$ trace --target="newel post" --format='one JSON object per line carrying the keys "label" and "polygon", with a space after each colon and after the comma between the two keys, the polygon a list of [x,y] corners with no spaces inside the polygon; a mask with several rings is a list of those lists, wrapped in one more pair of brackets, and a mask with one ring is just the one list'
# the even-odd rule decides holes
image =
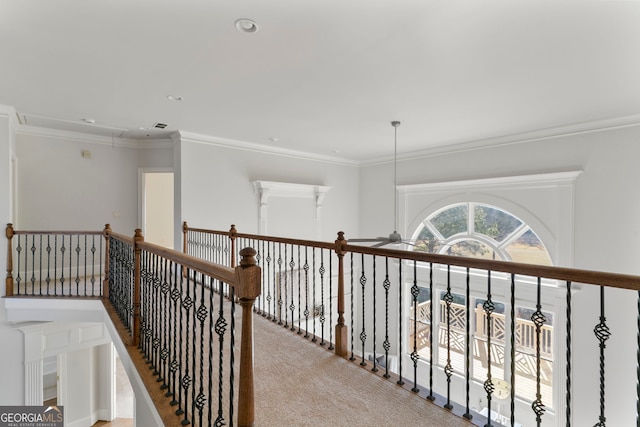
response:
{"label": "newel post", "polygon": [[238,401],[238,427],[244,427],[253,426],[255,416],[253,360],[253,306],[255,301],[261,293],[261,269],[258,265],[255,257],[256,251],[252,248],[245,248],[240,251],[241,260],[239,266],[235,268],[237,283],[235,289],[235,294],[242,308],[242,313],[240,367],[239,394]]}
{"label": "newel post", "polygon": [[344,232],[340,231],[338,234],[338,239],[335,241],[336,247],[335,251],[338,257],[338,286],[337,295],[338,299],[337,303],[338,319],[335,329],[335,351],[336,355],[343,357],[347,355],[348,349],[347,327],[345,323],[344,315],[345,299],[344,272],[344,256],[345,252],[344,247],[347,243],[344,237]]}
{"label": "newel post", "polygon": [[140,325],[141,303],[141,250],[139,246],[140,242],[144,241],[141,229],[136,229],[134,237],[134,276],[133,299],[133,319],[132,340],[131,344],[137,347],[140,343]]}
{"label": "newel post", "polygon": [[237,231],[234,224],[232,224],[229,232],[229,236],[231,243],[231,262],[230,266],[233,268],[237,267],[236,266],[236,251],[235,242],[236,244]]}
{"label": "newel post", "polygon": [[12,239],[14,234],[14,230],[12,224],[8,222],[6,229],[6,236],[8,241],[7,246],[7,261],[6,268],[7,272],[6,279],[6,289],[5,296],[13,296],[13,284],[14,284],[12,272],[13,268],[12,249]]}
{"label": "newel post", "polygon": [[103,231],[103,236],[105,240],[105,261],[104,268],[105,274],[103,282],[103,299],[107,300],[109,299],[110,271],[110,235],[112,231],[110,224],[105,224],[105,227]]}
{"label": "newel post", "polygon": [[183,252],[184,254],[188,254],[187,235],[188,230],[188,226],[186,220],[185,222],[184,220],[182,229],[183,235]]}

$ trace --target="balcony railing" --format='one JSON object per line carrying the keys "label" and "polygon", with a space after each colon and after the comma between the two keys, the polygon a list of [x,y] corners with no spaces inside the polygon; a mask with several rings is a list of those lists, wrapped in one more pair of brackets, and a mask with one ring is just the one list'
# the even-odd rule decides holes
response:
{"label": "balcony railing", "polygon": [[[574,409],[573,380],[576,376],[593,378],[592,405],[599,410],[595,425],[605,425],[607,412],[606,371],[608,361],[606,343],[612,332],[607,322],[605,296],[615,288],[627,290],[630,298],[639,299],[640,277],[575,269],[534,265],[351,245],[341,232],[334,243],[299,240],[239,233],[233,225],[228,232],[191,228],[184,223],[184,252],[212,260],[234,263],[237,247],[251,246],[257,251],[256,259],[262,268],[263,293],[256,303],[256,312],[298,335],[311,340],[433,402],[481,425],[572,425]],[[591,287],[596,288],[598,297],[591,307],[599,313],[599,321],[593,326],[592,357],[600,361],[595,372],[575,372],[572,313],[573,295]],[[638,419],[635,406],[626,409]],[[431,319],[437,319],[438,328],[431,328]]]}
{"label": "balcony railing", "polygon": [[[592,271],[485,260],[352,245],[339,233],[336,242],[318,242],[238,233],[233,226],[229,231],[194,229],[184,224],[184,255],[143,241],[139,233],[132,237],[113,233],[108,227],[100,233],[32,233],[8,229],[7,296],[101,297],[124,338],[139,355],[140,373],[152,368],[148,389],[155,390],[154,400],[175,420],[204,426],[218,419],[228,424],[249,425],[254,411],[230,396],[243,396],[247,378],[240,375],[239,392],[234,392],[233,351],[233,306],[237,300],[243,305],[242,352],[251,347],[244,337],[252,311],[297,334],[458,415],[485,425],[572,425],[574,412],[573,378],[593,378],[591,406],[598,409],[594,425],[605,426],[609,399],[606,378],[610,361],[606,340],[617,332],[607,323],[605,297],[615,289],[638,301],[640,277]],[[597,369],[588,372],[574,364],[573,294],[592,289],[597,296],[591,307],[599,316],[593,328],[592,353],[579,355],[597,360]],[[44,274],[48,253],[64,253],[65,268]],[[88,254],[105,260],[104,268],[95,273],[84,265],[101,265]],[[636,406],[624,409],[638,418]],[[49,252],[46,235],[54,240]],[[66,287],[71,276],[74,292]],[[55,248],[55,234],[63,244]]]}

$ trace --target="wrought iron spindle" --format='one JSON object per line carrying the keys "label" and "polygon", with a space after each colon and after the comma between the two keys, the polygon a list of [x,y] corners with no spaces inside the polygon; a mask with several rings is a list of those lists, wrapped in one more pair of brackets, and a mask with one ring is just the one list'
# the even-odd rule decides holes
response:
{"label": "wrought iron spindle", "polygon": [[161,375],[162,381],[161,390],[166,390],[168,387],[167,383],[168,371],[169,343],[168,339],[169,319],[170,310],[169,301],[169,296],[170,286],[169,282],[171,277],[171,273],[169,267],[169,261],[165,258],[163,258],[161,267],[162,277],[161,291],[162,295],[162,306],[160,311],[162,320],[162,346],[160,354],[161,362]]}
{"label": "wrought iron spindle", "polygon": [[313,281],[312,286],[313,290],[312,295],[313,293],[313,303],[312,305],[314,314],[313,329],[313,334],[312,342],[317,342],[316,327],[316,321],[315,319],[317,315],[316,294],[316,249],[317,248],[313,247],[312,254],[312,261]]}
{"label": "wrought iron spindle", "polygon": [[355,253],[351,252],[350,257],[350,295],[351,293],[350,302],[350,331],[351,351],[351,355],[349,359],[353,362],[355,360],[354,347],[354,300],[355,296],[354,291],[354,254]]}
{"label": "wrought iron spindle", "polygon": [[389,352],[390,348],[389,333],[389,290],[391,284],[389,278],[389,272],[388,257],[385,257],[385,279],[383,282],[383,287],[385,291],[385,338],[383,342],[383,348],[385,352],[385,372],[383,376],[386,378],[390,378],[389,371]]}
{"label": "wrought iron spindle", "polygon": [[491,362],[492,364],[491,355],[491,341],[493,328],[492,327],[492,315],[495,310],[495,305],[492,300],[491,287],[491,271],[487,271],[487,299],[483,304],[483,309],[486,315],[487,333],[487,377],[484,383],[484,389],[487,394],[487,406],[488,408],[487,423],[484,427],[491,427],[492,417],[491,419],[492,411],[491,406],[493,394],[495,387],[492,378]]}
{"label": "wrought iron spindle", "polygon": [[39,256],[39,289],[40,295],[43,295],[42,286],[43,282],[42,277],[42,248],[42,241],[43,237],[41,233],[39,236],[39,246],[38,250]]}
{"label": "wrought iron spindle", "polygon": [[64,296],[64,286],[65,282],[64,271],[64,257],[66,249],[65,246],[65,236],[61,234],[61,246],[60,250],[61,254],[60,256],[61,272],[60,282],[61,288],[61,295]]}
{"label": "wrought iron spindle", "polygon": [[[565,409],[566,421],[565,423],[566,427],[571,427],[571,398],[572,376],[572,291],[571,289],[572,285],[571,281],[567,281],[566,284],[567,288],[566,301],[566,405]],[[637,396],[640,396],[640,384],[639,382]],[[638,307],[640,311],[640,294],[639,292]],[[640,336],[639,334],[638,348],[640,349]],[[514,417],[512,408],[512,410],[512,420]],[[638,420],[638,424],[640,427],[640,420]],[[513,386],[512,388],[512,395],[513,393]],[[640,320],[640,314],[638,318]]]}
{"label": "wrought iron spindle", "polygon": [[230,322],[230,343],[229,341],[230,357],[229,392],[229,426],[234,424],[234,398],[235,360],[235,310],[236,306],[235,295],[235,288],[231,287],[230,291],[231,297]]}
{"label": "wrought iron spindle", "polygon": [[273,280],[277,280],[278,286],[278,290],[277,294],[278,300],[278,324],[283,326],[282,317],[282,307],[283,303],[282,296],[282,268],[283,260],[281,254],[281,248],[282,244],[280,242],[278,245],[278,258],[277,262],[278,266],[278,276]]}
{"label": "wrought iron spindle", "polygon": [[470,411],[470,388],[471,378],[470,374],[471,358],[471,346],[472,340],[470,328],[471,299],[470,296],[470,270],[467,266],[466,271],[466,291],[465,328],[466,333],[465,346],[465,381],[466,389],[465,396],[466,410],[462,417],[471,420],[473,416]]}
{"label": "wrought iron spindle", "polygon": [[154,370],[153,374],[159,377],[160,373],[158,368],[159,366],[160,354],[160,321],[161,309],[160,302],[161,300],[160,295],[161,275],[160,277],[161,269],[161,258],[156,254],[154,254],[154,266],[152,274],[153,288],[153,300],[152,302],[153,312],[151,313],[153,322],[152,327],[153,364]]}
{"label": "wrought iron spindle", "polygon": [[418,329],[417,325],[418,313],[418,297],[420,292],[417,279],[417,263],[414,259],[413,264],[413,284],[411,288],[412,302],[414,314],[413,317],[413,348],[410,357],[413,363],[413,388],[410,390],[415,393],[419,393],[417,373],[417,368],[419,357],[417,346],[417,337]]}
{"label": "wrought iron spindle", "polygon": [[53,270],[54,274],[53,281],[54,291],[54,295],[57,295],[57,261],[58,247],[57,240],[58,236],[54,234],[54,266]]}
{"label": "wrought iron spindle", "polygon": [[198,285],[197,277],[198,274],[196,270],[192,271],[193,279],[192,283],[193,297],[193,333],[192,338],[190,342],[192,346],[192,356],[191,360],[192,366],[193,379],[191,387],[191,417],[194,418],[196,413],[195,409],[196,407],[196,390],[197,382],[201,382],[202,376],[202,371],[198,376],[197,363],[198,357],[197,353],[198,331],[198,313],[199,307],[196,309],[198,305],[197,291]]}
{"label": "wrought iron spindle", "polygon": [[334,328],[332,327],[333,323],[333,313],[334,311],[332,307],[332,291],[333,277],[332,272],[333,260],[331,252],[328,252],[329,262],[329,276],[328,280],[329,284],[329,294],[328,298],[329,316],[329,343],[328,350],[334,350],[335,348],[333,342],[333,332]]}
{"label": "wrought iron spindle", "polygon": [[[218,360],[218,414],[214,424],[217,426],[221,426],[225,425],[223,413],[223,378],[224,366],[223,362],[224,336],[225,332],[228,325],[224,316],[223,308],[224,300],[223,301],[224,286],[223,282],[219,280],[219,289],[220,295],[218,317],[215,323],[215,331],[218,336],[219,349]],[[231,300],[233,304],[233,298]]]}
{"label": "wrought iron spindle", "polygon": [[[50,270],[51,254],[50,235],[47,235],[47,245],[46,249],[47,255],[47,276],[45,280],[46,281],[47,295],[50,295],[50,287],[51,279]],[[54,274],[55,276],[55,271]]]}
{"label": "wrought iron spindle", "polygon": [[213,367],[214,347],[213,349],[214,337],[213,335],[215,326],[214,319],[215,314],[214,293],[215,280],[213,278],[209,278],[209,293],[208,291],[209,299],[208,322],[209,326],[208,329],[209,333],[208,340],[209,345],[208,352],[209,356],[208,371],[208,393],[207,404],[208,410],[207,415],[207,419],[210,423],[212,419],[213,393]]}
{"label": "wrought iron spindle", "polygon": [[[36,280],[35,273],[35,254],[36,250],[35,241],[35,235],[32,235],[32,244],[30,249],[31,251],[31,279],[30,277],[31,285],[31,290],[30,294],[35,296],[35,284]],[[25,265],[27,264],[26,262]]]}
{"label": "wrought iron spindle", "polygon": [[366,326],[365,319],[366,319],[365,312],[365,287],[367,280],[365,273],[365,269],[364,254],[362,254],[361,263],[361,275],[360,279],[361,289],[361,319],[362,317],[361,327],[360,340],[362,344],[362,359],[360,365],[362,366],[366,366],[365,357],[366,330]]}
{"label": "wrought iron spindle", "polygon": [[398,335],[400,338],[398,341],[399,348],[398,349],[398,364],[399,368],[397,385],[404,385],[403,376],[403,369],[402,361],[404,353],[403,352],[403,322],[402,320],[404,316],[403,306],[403,302],[404,298],[403,295],[404,283],[402,277],[402,267],[403,263],[402,260],[398,260],[398,277],[399,301],[398,322],[399,326]]}
{"label": "wrought iron spindle", "polygon": [[309,337],[309,330],[308,325],[310,312],[309,309],[309,269],[310,267],[308,261],[308,248],[309,247],[305,246],[305,260],[303,268],[304,272],[305,282],[305,308],[304,312],[305,318],[305,333],[304,337],[307,338]]}
{"label": "wrought iron spindle", "polygon": [[450,265],[447,265],[447,290],[444,299],[446,306],[446,319],[447,329],[446,333],[447,339],[447,362],[444,371],[446,376],[447,386],[447,392],[445,408],[451,410],[453,407],[450,398],[451,378],[453,374],[453,370],[451,362],[451,306],[453,302],[453,297],[451,291],[450,269]]}
{"label": "wrought iron spindle", "polygon": [[594,333],[599,342],[599,362],[600,390],[600,407],[599,421],[595,425],[595,427],[606,427],[605,406],[605,355],[606,341],[610,338],[611,334],[609,328],[606,323],[605,310],[605,290],[604,286],[600,286],[600,320],[594,329]]}
{"label": "wrought iron spindle", "polygon": [[185,425],[189,424],[187,409],[189,406],[189,389],[192,383],[192,380],[189,361],[191,356],[190,348],[189,344],[192,339],[190,323],[191,319],[191,307],[193,306],[194,302],[190,295],[190,291],[192,286],[191,277],[191,269],[186,269],[186,287],[185,296],[182,303],[185,313],[185,356],[184,361],[185,368],[184,373],[181,379],[181,385],[183,389],[184,405],[179,405],[182,409],[182,413],[184,417],[180,424]]}
{"label": "wrought iron spindle", "polygon": [[325,287],[324,282],[324,275],[326,271],[324,265],[324,249],[320,249],[320,266],[319,270],[320,276],[321,300],[320,311],[321,337],[320,345],[323,346],[325,345],[324,335],[325,329],[325,323],[326,319],[325,314],[325,298],[324,291]]}
{"label": "wrought iron spindle", "polygon": [[429,394],[426,398],[431,401],[435,401],[435,397],[433,393],[433,382],[434,374],[433,376],[434,357],[433,334],[434,304],[434,291],[433,287],[434,283],[433,276],[433,263],[429,263],[429,286],[430,292],[429,315],[429,350],[430,354],[429,359]]}
{"label": "wrought iron spindle", "polygon": [[[516,364],[516,346],[515,342],[516,334],[516,323],[515,300],[515,274],[511,273],[511,286],[510,295],[511,299],[510,304],[511,309],[510,318],[511,325],[510,342],[511,355],[510,366],[510,423],[511,427],[515,427],[515,398]],[[570,427],[570,422],[565,426]],[[566,363],[570,363],[569,358]]]}
{"label": "wrought iron spindle", "polygon": [[172,358],[169,366],[171,374],[170,381],[170,388],[164,396],[173,398],[169,405],[174,406],[178,404],[178,400],[176,398],[176,386],[177,382],[176,378],[177,372],[180,367],[180,361],[181,353],[179,353],[177,345],[180,342],[182,330],[178,331],[178,315],[179,307],[178,302],[181,297],[181,286],[182,276],[180,273],[180,283],[178,279],[179,271],[182,267],[172,261],[170,265],[173,273],[172,288],[170,296],[173,303],[172,318],[172,329],[170,335],[170,341],[172,344],[171,356]]}
{"label": "wrought iron spindle", "polygon": [[373,364],[372,371],[377,373],[378,369],[377,366],[376,343],[376,309],[377,311],[376,302],[377,287],[376,282],[377,277],[376,270],[376,257],[374,254],[372,257],[372,287],[373,299],[372,297],[373,313],[372,317],[373,323],[372,327],[373,337],[372,347],[373,353]]}
{"label": "wrought iron spindle", "polygon": [[[294,260],[294,254],[293,245],[291,245],[291,258],[289,264],[289,274],[286,276],[289,276],[290,288],[290,302],[289,309],[291,312],[291,325],[290,330],[295,332],[294,315],[296,307],[294,301],[294,285],[293,281],[294,275],[294,268],[296,264]],[[285,285],[287,283],[285,280]]]}
{"label": "wrought iron spindle", "polygon": [[[271,263],[272,259],[271,254],[269,242],[267,242],[266,266],[266,274],[263,270],[263,273],[267,279],[266,282],[267,294],[266,298],[267,302],[267,319],[273,319],[272,313],[272,308],[271,303],[273,298],[271,292],[271,288],[269,279],[271,276]],[[274,310],[275,312],[275,307]]]}
{"label": "wrought iron spindle", "polygon": [[79,275],[80,269],[80,255],[81,251],[80,244],[80,235],[76,235],[76,245],[75,249],[76,255],[76,276],[75,280],[76,288],[76,295],[80,295],[79,289],[80,279]]}
{"label": "wrought iron spindle", "polygon": [[[302,269],[298,268],[298,278],[297,282],[298,296],[298,305],[297,307],[298,311],[298,315],[297,319],[298,327],[297,333],[299,336],[302,332],[301,327],[301,321],[302,317],[301,308],[302,303],[301,296],[301,270]],[[297,247],[297,265],[300,266],[301,264],[301,249],[299,245]]]}
{"label": "wrought iron spindle", "polygon": [[541,278],[537,277],[537,297],[536,310],[532,315],[531,319],[536,328],[536,398],[532,403],[532,409],[536,416],[536,422],[539,427],[541,424],[542,416],[546,410],[544,404],[542,403],[541,386],[541,331],[546,319],[541,309]]}
{"label": "wrought iron spindle", "polygon": [[17,257],[17,276],[15,280],[16,284],[17,291],[16,294],[19,295],[21,294],[21,287],[20,285],[22,281],[22,278],[20,272],[21,254],[22,250],[21,241],[21,237],[18,233],[17,238],[17,244],[16,249]]}

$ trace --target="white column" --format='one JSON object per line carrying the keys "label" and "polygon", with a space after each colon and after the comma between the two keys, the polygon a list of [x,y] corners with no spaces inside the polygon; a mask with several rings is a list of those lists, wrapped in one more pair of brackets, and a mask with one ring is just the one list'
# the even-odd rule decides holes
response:
{"label": "white column", "polygon": [[43,404],[43,363],[41,359],[40,360],[30,361],[25,361],[25,405],[32,406],[38,406]]}

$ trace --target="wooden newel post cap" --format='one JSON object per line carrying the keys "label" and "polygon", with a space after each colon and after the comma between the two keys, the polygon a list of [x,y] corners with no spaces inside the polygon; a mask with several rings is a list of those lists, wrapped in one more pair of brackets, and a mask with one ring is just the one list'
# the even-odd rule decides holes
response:
{"label": "wooden newel post cap", "polygon": [[[229,233],[231,238],[234,239],[236,238],[237,232],[235,224],[232,224],[230,228],[230,229]],[[252,248],[248,248],[246,249],[250,249]],[[242,256],[242,253],[241,254]]]}
{"label": "wooden newel post cap", "polygon": [[344,237],[344,232],[339,230],[338,234],[338,238],[335,242],[336,246],[336,253],[341,254],[345,253],[343,247],[348,243],[346,239]]}
{"label": "wooden newel post cap", "polygon": [[182,226],[183,232],[184,233],[188,231],[188,226],[186,221],[183,222],[183,228]]}
{"label": "wooden newel post cap", "polygon": [[241,260],[239,266],[235,268],[237,281],[236,292],[236,296],[241,299],[255,300],[261,294],[261,268],[257,265],[257,261],[255,257],[257,253],[254,248],[248,247],[240,251]]}
{"label": "wooden newel post cap", "polygon": [[7,239],[11,239],[13,237],[14,233],[14,231],[12,223],[8,223],[6,229],[6,235]]}

